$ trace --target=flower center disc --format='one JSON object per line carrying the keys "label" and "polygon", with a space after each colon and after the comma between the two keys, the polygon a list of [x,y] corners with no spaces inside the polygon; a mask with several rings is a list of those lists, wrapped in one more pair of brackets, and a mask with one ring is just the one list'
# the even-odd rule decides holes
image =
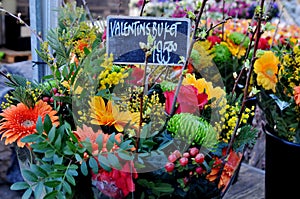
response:
{"label": "flower center disc", "polygon": [[22,122],[22,126],[29,127],[33,126],[34,124],[34,122],[30,120],[26,120]]}

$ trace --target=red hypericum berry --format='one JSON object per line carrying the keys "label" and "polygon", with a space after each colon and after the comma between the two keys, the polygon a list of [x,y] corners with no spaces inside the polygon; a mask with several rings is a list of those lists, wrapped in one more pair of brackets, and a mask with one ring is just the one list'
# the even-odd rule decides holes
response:
{"label": "red hypericum berry", "polygon": [[198,174],[202,174],[204,171],[205,170],[201,167],[197,167],[196,170],[197,175]]}
{"label": "red hypericum berry", "polygon": [[203,153],[198,153],[195,158],[195,162],[199,164],[201,164],[205,161],[204,160],[205,157]]}
{"label": "red hypericum berry", "polygon": [[195,156],[199,153],[199,149],[195,147],[192,148],[191,147],[189,151],[190,155],[194,157]]}
{"label": "red hypericum berry", "polygon": [[55,100],[51,97],[49,101],[51,102],[49,103],[53,103],[54,101]]}
{"label": "red hypericum berry", "polygon": [[55,95],[58,91],[58,89],[56,88],[52,88],[53,95],[54,93]]}
{"label": "red hypericum berry", "polygon": [[168,160],[171,162],[174,162],[178,159],[175,154],[172,154],[168,156]]}
{"label": "red hypericum berry", "polygon": [[175,166],[175,164],[171,162],[167,162],[169,163],[166,163],[165,168],[167,172],[172,172],[174,170]]}
{"label": "red hypericum berry", "polygon": [[181,157],[181,153],[178,151],[180,150],[176,150],[172,153],[175,154],[177,158],[180,158]]}
{"label": "red hypericum berry", "polygon": [[60,94],[59,93],[55,93],[54,96],[60,96]]}
{"label": "red hypericum berry", "polygon": [[47,102],[51,99],[49,97],[45,96],[41,99],[45,102]]}
{"label": "red hypericum berry", "polygon": [[181,166],[186,166],[188,163],[188,158],[184,157],[182,157],[182,159],[181,157],[179,161]]}
{"label": "red hypericum berry", "polygon": [[189,158],[190,156],[191,155],[187,152],[185,152],[184,154],[183,152],[183,157]]}

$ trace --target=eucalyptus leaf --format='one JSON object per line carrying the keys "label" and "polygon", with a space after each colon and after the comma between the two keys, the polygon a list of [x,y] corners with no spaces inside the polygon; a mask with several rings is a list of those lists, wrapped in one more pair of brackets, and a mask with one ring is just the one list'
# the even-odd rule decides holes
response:
{"label": "eucalyptus leaf", "polygon": [[21,190],[26,189],[30,187],[28,183],[26,182],[17,182],[13,184],[10,186],[11,191],[12,190]]}
{"label": "eucalyptus leaf", "polygon": [[40,198],[43,194],[43,189],[44,187],[42,182],[40,180],[40,183],[39,181],[37,185],[34,189],[34,194],[35,198]]}
{"label": "eucalyptus leaf", "polygon": [[119,170],[123,169],[122,168],[118,159],[114,154],[110,153],[108,153],[108,160],[111,166]]}
{"label": "eucalyptus leaf", "polygon": [[54,188],[58,186],[61,182],[56,180],[52,180],[54,181],[48,181],[44,182],[44,185],[48,187]]}
{"label": "eucalyptus leaf", "polygon": [[28,188],[24,193],[22,196],[22,199],[29,199],[32,193],[33,192],[31,188]]}
{"label": "eucalyptus leaf", "polygon": [[96,158],[90,157],[89,160],[89,165],[92,169],[94,173],[98,173],[98,164],[96,160],[94,159]]}
{"label": "eucalyptus leaf", "polygon": [[49,193],[44,196],[44,199],[55,199],[58,193],[58,192],[59,191],[55,190]]}
{"label": "eucalyptus leaf", "polygon": [[26,181],[27,180],[31,182],[37,182],[38,180],[38,176],[37,178],[36,174],[29,170],[24,170],[23,169],[22,174]]}
{"label": "eucalyptus leaf", "polygon": [[71,194],[72,192],[71,186],[65,181],[63,181],[63,187],[64,189],[67,193]]}
{"label": "eucalyptus leaf", "polygon": [[48,134],[49,141],[52,142],[55,140],[56,132],[56,128],[54,127],[52,127]]}
{"label": "eucalyptus leaf", "polygon": [[42,134],[44,131],[43,124],[41,116],[38,116],[38,119],[36,125],[36,129],[38,134]]}
{"label": "eucalyptus leaf", "polygon": [[84,160],[81,164],[80,168],[83,175],[86,176],[88,175],[88,171],[86,162]]}
{"label": "eucalyptus leaf", "polygon": [[110,151],[113,147],[116,141],[115,140],[115,133],[112,133],[109,137],[106,144],[107,151]]}

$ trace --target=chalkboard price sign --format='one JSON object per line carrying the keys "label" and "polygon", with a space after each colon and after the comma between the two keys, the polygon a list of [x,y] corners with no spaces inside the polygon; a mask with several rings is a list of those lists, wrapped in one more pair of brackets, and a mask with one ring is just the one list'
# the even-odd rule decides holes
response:
{"label": "chalkboard price sign", "polygon": [[151,55],[148,59],[148,63],[154,65],[183,65],[183,63],[179,63],[182,57],[187,58],[190,36],[190,20],[185,18],[166,18],[144,17],[107,16],[107,53],[110,54],[112,53],[114,57],[114,63],[125,64],[145,64],[145,52],[140,48],[139,43],[140,42],[147,44],[147,38],[150,34],[155,40],[154,42],[155,48]]}

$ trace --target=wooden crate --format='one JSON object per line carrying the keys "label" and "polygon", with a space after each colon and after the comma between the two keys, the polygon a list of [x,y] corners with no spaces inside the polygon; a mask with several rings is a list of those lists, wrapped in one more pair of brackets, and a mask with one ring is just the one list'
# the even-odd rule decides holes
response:
{"label": "wooden crate", "polygon": [[16,62],[16,58],[22,58],[26,60],[31,60],[32,58],[31,51],[16,51],[8,49],[0,49],[1,52],[4,52],[5,55],[4,56],[3,62],[9,63],[13,63]]}

